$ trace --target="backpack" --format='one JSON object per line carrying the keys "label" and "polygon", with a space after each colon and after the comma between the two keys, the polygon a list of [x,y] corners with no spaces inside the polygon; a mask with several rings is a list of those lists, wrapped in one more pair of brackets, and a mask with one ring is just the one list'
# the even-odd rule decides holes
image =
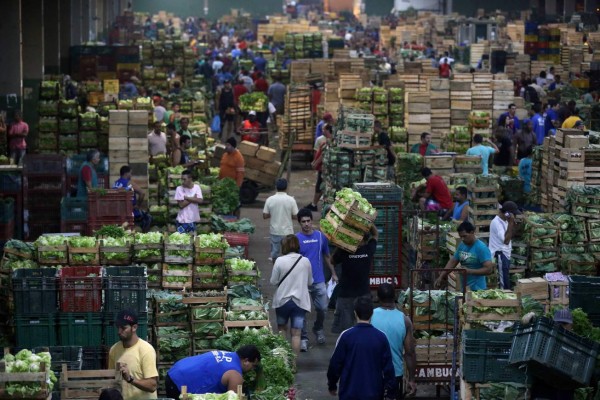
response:
{"label": "backpack", "polygon": [[439,67],[439,73],[440,77],[444,78],[448,78],[450,77],[451,67],[447,59],[446,58],[446,62],[440,64]]}
{"label": "backpack", "polygon": [[537,92],[534,87],[528,86],[525,89],[524,95],[524,99],[528,102],[534,104],[539,102],[540,101],[539,96]]}

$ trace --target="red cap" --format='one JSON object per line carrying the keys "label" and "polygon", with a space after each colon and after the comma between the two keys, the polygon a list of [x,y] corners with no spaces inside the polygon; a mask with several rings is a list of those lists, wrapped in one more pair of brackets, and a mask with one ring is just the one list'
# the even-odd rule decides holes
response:
{"label": "red cap", "polygon": [[328,112],[323,115],[323,120],[329,120],[333,118],[332,114]]}

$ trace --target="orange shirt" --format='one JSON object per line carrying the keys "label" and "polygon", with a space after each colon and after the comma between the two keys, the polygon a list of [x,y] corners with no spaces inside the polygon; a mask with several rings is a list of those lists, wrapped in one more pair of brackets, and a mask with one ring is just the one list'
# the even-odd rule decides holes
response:
{"label": "orange shirt", "polygon": [[241,187],[244,177],[244,170],[245,162],[243,157],[241,153],[236,149],[232,154],[225,152],[222,157],[220,165],[219,179],[230,178],[236,181],[238,187]]}

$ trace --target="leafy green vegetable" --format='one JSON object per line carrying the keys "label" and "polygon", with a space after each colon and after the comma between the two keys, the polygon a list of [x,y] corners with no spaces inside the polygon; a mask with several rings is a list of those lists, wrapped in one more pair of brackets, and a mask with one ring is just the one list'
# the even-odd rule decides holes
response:
{"label": "leafy green vegetable", "polygon": [[[222,394],[211,393],[203,394],[187,394],[187,399],[190,400],[238,400],[238,397],[236,393],[232,391],[227,392]],[[180,399],[183,399],[183,395],[181,395]]]}
{"label": "leafy green vegetable", "polygon": [[225,261],[226,265],[230,266],[232,270],[237,271],[250,271],[255,269],[255,263],[254,261],[237,258],[232,258],[234,259],[229,259]]}
{"label": "leafy green vegetable", "polygon": [[212,203],[214,213],[227,215],[231,214],[239,207],[239,189],[235,181],[230,178],[225,178],[215,182],[211,187]]}
{"label": "leafy green vegetable", "polygon": [[[40,372],[42,363],[44,363],[46,369],[49,373],[49,381],[46,382],[50,392],[57,381],[55,374],[51,369],[51,356],[49,352],[42,352],[35,354],[29,350],[23,349],[13,356],[12,354],[6,354],[2,360],[5,362],[6,372],[13,373]],[[41,384],[33,382],[6,382],[6,392],[11,396],[18,398],[38,398],[41,388]]]}
{"label": "leafy green vegetable", "polygon": [[203,234],[198,235],[196,239],[196,243],[197,247],[202,248],[221,249],[225,249],[229,248],[229,244],[224,239],[223,235],[218,233],[209,233]]}

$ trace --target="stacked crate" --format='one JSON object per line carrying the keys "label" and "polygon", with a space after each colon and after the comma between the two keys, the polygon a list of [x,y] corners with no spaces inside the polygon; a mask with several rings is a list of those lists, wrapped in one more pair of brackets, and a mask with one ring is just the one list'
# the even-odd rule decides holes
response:
{"label": "stacked crate", "polygon": [[450,91],[451,125],[464,125],[467,120],[469,113],[472,109],[472,82],[469,74],[469,77],[461,76],[457,76],[457,79],[450,81]]}
{"label": "stacked crate", "polygon": [[193,277],[192,286],[193,290],[221,289],[225,286],[224,249],[220,248],[202,248],[200,241],[201,237],[197,236],[195,240],[195,250],[193,270]]}
{"label": "stacked crate", "polygon": [[24,222],[28,230],[24,235],[32,240],[44,233],[59,232],[60,228],[60,214],[56,212],[60,207],[62,198],[66,195],[65,162],[64,157],[59,155],[28,155],[24,158],[23,181]]}
{"label": "stacked crate", "polygon": [[78,131],[79,127],[78,118],[78,104],[76,100],[60,100],[58,106],[59,124],[59,130],[58,145],[60,150],[69,155],[78,153]]}
{"label": "stacked crate", "polygon": [[481,73],[477,73],[473,75],[473,103],[472,105],[474,110],[478,110],[491,111],[493,107],[493,98],[491,84],[494,78],[493,74]]}
{"label": "stacked crate", "polygon": [[442,176],[447,176],[454,173],[454,157],[451,155],[433,155],[429,156],[424,156],[424,166],[430,169],[435,175]]}
{"label": "stacked crate", "polygon": [[588,146],[589,142],[588,137],[583,135],[584,132],[577,130],[568,130],[558,129],[555,138],[555,153],[553,169],[554,169],[554,180],[552,188],[552,196],[554,203],[554,209],[563,210],[566,208],[566,195],[568,188],[574,185],[583,185],[585,178],[585,171],[584,152],[583,148]]}
{"label": "stacked crate", "polygon": [[445,235],[440,229],[439,225],[432,228],[428,226],[424,226],[418,218],[415,216],[411,222],[411,248],[416,254],[416,261],[415,268],[443,268],[441,253],[441,249],[439,245],[442,241],[441,235]]}
{"label": "stacked crate", "polygon": [[498,212],[498,199],[497,186],[491,179],[478,176],[474,186],[468,188],[472,195],[471,202],[471,211],[473,222],[477,233],[485,233],[489,232],[489,227],[491,222]]}
{"label": "stacked crate", "polygon": [[225,313],[227,302],[227,295],[225,290],[219,295],[210,297],[202,292],[193,293],[183,299],[184,303],[188,305],[190,310],[190,318],[192,338],[192,350],[193,354],[200,354],[217,349],[214,343],[224,332],[224,325]]}
{"label": "stacked crate", "polygon": [[493,111],[492,116],[493,120],[497,120],[501,114],[507,111],[509,104],[514,103],[514,85],[512,81],[508,80],[493,80],[491,84],[491,88],[493,93]]}
{"label": "stacked crate", "polygon": [[[406,110],[407,114],[408,142],[409,148],[413,145],[421,142],[420,136],[424,132],[431,132],[431,100],[429,92],[407,92],[407,99]],[[439,146],[441,142],[441,136],[432,137],[432,142]]]}
{"label": "stacked crate", "polygon": [[[299,85],[290,88],[286,96],[285,113],[283,118],[278,118],[278,123],[282,133],[279,139],[280,148],[286,148],[295,145],[301,145],[311,149],[314,143],[314,130],[312,122],[311,100],[310,87],[306,85]],[[295,139],[292,143],[291,137],[295,130]]]}
{"label": "stacked crate", "polygon": [[38,123],[38,137],[37,148],[40,153],[47,154],[56,154],[58,150],[58,103],[60,96],[60,92],[59,83],[54,81],[45,81],[41,83],[40,92],[40,100],[38,108],[40,117]]}
{"label": "stacked crate", "polygon": [[170,243],[170,236],[165,233],[164,238],[164,262],[162,270],[162,288],[172,290],[188,290],[192,288],[192,279],[194,251],[194,247],[193,236],[188,234],[181,234],[177,232],[171,235],[184,235],[188,237],[189,241],[185,244],[180,244]]}
{"label": "stacked crate", "polygon": [[584,179],[585,185],[600,185],[600,150],[593,148],[589,148],[584,150]]}
{"label": "stacked crate", "polygon": [[129,226],[133,226],[133,205],[132,200],[134,192],[121,189],[111,189],[104,192],[98,192],[96,191],[88,193],[87,202],[88,200],[88,214],[87,235],[92,236],[95,231],[106,225],[121,225],[125,223]]}
{"label": "stacked crate", "polygon": [[355,96],[356,90],[363,87],[363,82],[360,75],[351,73],[350,74],[342,73],[339,77],[339,81],[338,96],[340,103],[351,107],[355,106]]}
{"label": "stacked crate", "polygon": [[[546,273],[558,270],[559,249],[558,245],[559,233],[559,228],[556,224],[549,221],[550,214],[536,214],[532,216],[525,215],[525,222],[524,239],[528,245],[530,250],[530,274],[534,276],[542,276]],[[545,222],[542,225],[537,218],[543,218]]]}
{"label": "stacked crate", "polygon": [[269,187],[273,187],[281,168],[281,163],[276,160],[276,150],[265,146],[261,146],[255,143],[247,141],[243,141],[238,145],[238,149],[243,156],[245,161],[245,178]]}
{"label": "stacked crate", "polygon": [[[335,120],[337,116],[339,105],[339,101],[338,94],[339,84],[336,80],[335,82],[325,82],[324,98],[324,102],[323,113],[328,112],[332,114]],[[320,117],[323,114],[319,114]]]}
{"label": "stacked crate", "polygon": [[80,153],[84,153],[92,149],[97,149],[99,144],[98,138],[99,132],[99,116],[95,113],[92,114],[87,113],[83,114],[79,114],[78,123],[78,150]]}
{"label": "stacked crate", "polygon": [[450,105],[450,81],[447,79],[429,79],[429,87],[431,110],[431,132],[437,137],[443,138],[450,132],[450,120],[451,116]]}

